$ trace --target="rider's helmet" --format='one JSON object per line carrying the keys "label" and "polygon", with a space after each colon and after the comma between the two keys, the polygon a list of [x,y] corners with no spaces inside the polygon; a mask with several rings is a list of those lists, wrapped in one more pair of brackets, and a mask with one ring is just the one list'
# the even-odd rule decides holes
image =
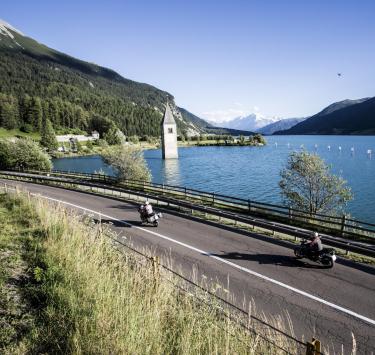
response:
{"label": "rider's helmet", "polygon": [[310,235],[310,240],[313,240],[319,236],[317,232],[313,232],[311,236]]}
{"label": "rider's helmet", "polygon": [[145,205],[149,205],[149,201],[147,201],[146,200]]}

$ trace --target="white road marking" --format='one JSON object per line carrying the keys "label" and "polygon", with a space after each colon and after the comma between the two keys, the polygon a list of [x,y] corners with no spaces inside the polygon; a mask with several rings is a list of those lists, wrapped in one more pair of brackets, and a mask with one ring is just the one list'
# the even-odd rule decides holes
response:
{"label": "white road marking", "polygon": [[261,274],[214,255],[211,255],[210,253],[187,244],[176,240],[158,233],[141,227],[135,226],[130,223],[105,214],[71,203],[39,194],[35,193],[29,193],[32,195],[67,205],[96,214],[120,223],[140,230],[179,245],[207,256],[232,267],[269,282],[311,299],[320,303],[364,321],[372,325],[375,325],[375,320],[372,319],[345,308],[308,293]]}

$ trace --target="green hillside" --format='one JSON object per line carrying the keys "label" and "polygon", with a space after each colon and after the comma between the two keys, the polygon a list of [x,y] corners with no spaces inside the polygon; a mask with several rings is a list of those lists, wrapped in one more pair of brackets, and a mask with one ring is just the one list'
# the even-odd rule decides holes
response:
{"label": "green hillside", "polygon": [[326,135],[375,135],[375,98],[358,100],[345,100],[331,105],[322,111],[287,130],[277,132],[274,134],[281,134],[285,135],[294,134],[307,134],[311,135],[315,134]]}
{"label": "green hillside", "polygon": [[[160,132],[160,124],[166,101],[168,96],[170,103],[174,106],[173,96],[150,85],[136,82],[123,78],[117,73],[109,69],[77,59],[47,47],[9,27],[5,27],[6,32],[0,30],[0,126],[10,129],[23,129],[37,131],[46,119],[50,119],[55,129],[80,129],[86,131],[95,129],[103,134],[112,122],[128,136],[135,135],[145,135],[158,136]],[[183,118],[176,108],[175,114],[181,118],[176,120],[180,131],[188,129],[198,132],[202,131],[192,123]]]}

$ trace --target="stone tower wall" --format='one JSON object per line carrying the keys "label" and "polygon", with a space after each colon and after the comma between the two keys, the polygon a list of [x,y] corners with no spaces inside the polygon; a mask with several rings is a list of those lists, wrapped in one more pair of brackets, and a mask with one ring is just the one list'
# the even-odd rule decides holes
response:
{"label": "stone tower wall", "polygon": [[164,123],[162,126],[162,149],[163,159],[165,159],[178,158],[177,137],[177,129],[176,124],[168,123]]}

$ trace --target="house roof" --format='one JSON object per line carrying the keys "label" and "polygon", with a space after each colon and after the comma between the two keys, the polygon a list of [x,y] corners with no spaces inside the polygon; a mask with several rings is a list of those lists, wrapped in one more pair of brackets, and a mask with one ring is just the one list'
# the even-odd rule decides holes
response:
{"label": "house roof", "polygon": [[169,103],[167,103],[162,123],[163,125],[166,124],[176,124],[176,123],[173,116],[172,112],[170,108]]}

